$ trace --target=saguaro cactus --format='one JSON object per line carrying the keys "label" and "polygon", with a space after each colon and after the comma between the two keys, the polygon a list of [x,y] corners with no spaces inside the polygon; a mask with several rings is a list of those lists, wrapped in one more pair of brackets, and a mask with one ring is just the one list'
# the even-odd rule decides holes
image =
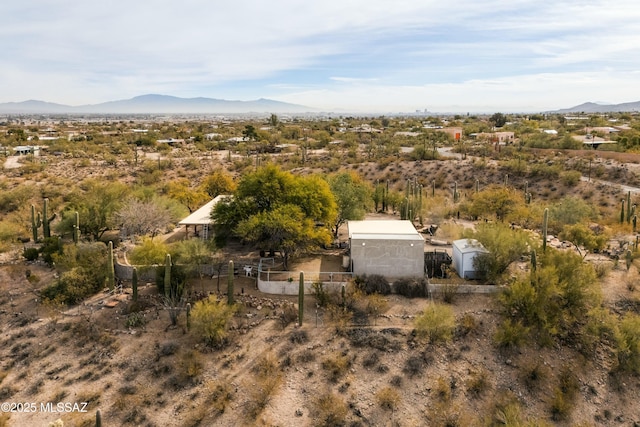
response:
{"label": "saguaro cactus", "polygon": [[164,286],[164,293],[166,298],[170,298],[171,284],[171,256],[170,254],[166,254],[165,259],[165,263]]}
{"label": "saguaro cactus", "polygon": [[535,272],[537,268],[537,257],[536,252],[537,251],[533,250],[531,252],[531,267],[533,272]]}
{"label": "saguaro cactus", "polygon": [[299,278],[298,302],[298,319],[299,317],[298,323],[301,327],[303,322],[304,308],[304,274],[301,270]]}
{"label": "saguaro cactus", "polygon": [[48,216],[48,198],[44,198],[43,207],[42,221],[43,231],[44,238],[48,238],[51,237],[50,230],[50,219]]}
{"label": "saguaro cactus", "polygon": [[109,289],[114,289],[115,279],[114,257],[113,250],[113,242],[109,240],[108,244],[107,267],[108,268],[107,275],[107,281],[108,281],[107,285]]}
{"label": "saguaro cactus", "polygon": [[543,252],[546,252],[547,240],[547,236],[548,216],[548,208],[545,208],[544,212],[543,221],[542,231],[543,233]]}
{"label": "saguaro cactus", "polygon": [[38,239],[38,229],[42,224],[41,217],[39,211],[36,216],[35,205],[31,205],[31,211],[32,231],[33,239],[34,243],[36,243]]}
{"label": "saguaro cactus", "polygon": [[137,268],[133,266],[132,273],[132,300],[137,303],[138,297],[138,277]]}
{"label": "saguaro cactus", "polygon": [[627,209],[627,223],[631,222],[630,221],[631,215],[631,193],[632,192],[628,191],[627,196],[627,205],[626,203]]}
{"label": "saguaro cactus", "polygon": [[234,264],[232,260],[230,260],[228,266],[228,278],[227,295],[227,299],[228,305],[233,305],[234,303]]}
{"label": "saguaro cactus", "polygon": [[479,181],[477,178],[475,181],[475,193],[478,193],[479,191]]}
{"label": "saguaro cactus", "polygon": [[191,322],[191,318],[190,320],[191,314],[191,304],[189,303],[187,303],[186,308],[186,324],[187,330],[190,330]]}
{"label": "saguaro cactus", "polygon": [[620,223],[623,224],[625,219],[625,201],[623,198],[621,205],[620,219]]}
{"label": "saguaro cactus", "polygon": [[98,409],[96,412],[96,419],[95,426],[98,427],[102,427],[101,418],[101,411]]}
{"label": "saguaro cactus", "polygon": [[76,210],[74,213],[73,235],[73,239],[74,243],[78,243],[80,234],[79,225],[79,214]]}

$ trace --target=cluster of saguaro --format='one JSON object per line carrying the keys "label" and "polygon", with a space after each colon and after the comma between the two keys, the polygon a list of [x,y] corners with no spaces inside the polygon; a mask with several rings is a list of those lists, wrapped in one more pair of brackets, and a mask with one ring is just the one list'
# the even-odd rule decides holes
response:
{"label": "cluster of saguaro", "polygon": [[405,197],[400,206],[400,213],[401,219],[413,221],[418,215],[421,224],[422,222],[422,197],[423,187],[415,180],[407,180],[407,184],[405,190]]}
{"label": "cluster of saguaro", "polygon": [[455,181],[454,184],[453,197],[454,203],[456,203],[458,202],[460,198],[460,194],[458,190],[457,181]]}
{"label": "cluster of saguaro", "polygon": [[31,213],[32,231],[34,242],[38,241],[38,229],[41,225],[43,229],[43,237],[47,238],[51,237],[50,228],[50,222],[55,218],[55,214],[49,217],[48,212],[48,198],[44,198],[43,205],[42,214],[38,213],[36,214],[34,205],[31,206]]}
{"label": "cluster of saguaro", "polygon": [[377,212],[378,208],[378,203],[381,202],[381,211],[386,212],[388,208],[389,186],[389,180],[386,180],[386,186],[384,183],[380,183],[378,179],[376,182],[374,198],[375,208]]}

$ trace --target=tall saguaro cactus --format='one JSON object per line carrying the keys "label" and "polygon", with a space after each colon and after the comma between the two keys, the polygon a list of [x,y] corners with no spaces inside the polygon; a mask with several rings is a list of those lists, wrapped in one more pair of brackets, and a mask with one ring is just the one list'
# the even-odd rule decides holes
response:
{"label": "tall saguaro cactus", "polygon": [[627,204],[626,202],[627,210],[627,218],[626,216],[627,223],[630,223],[631,215],[632,215],[631,210],[631,191],[628,191],[627,196]]}
{"label": "tall saguaro cactus", "polygon": [[42,224],[43,228],[43,232],[44,238],[48,238],[51,237],[50,230],[50,220],[51,220],[48,216],[48,198],[44,198],[43,205]]}
{"label": "tall saguaro cactus", "polygon": [[96,412],[96,419],[95,426],[98,427],[102,427],[101,411],[98,409]]}
{"label": "tall saguaro cactus", "polygon": [[107,274],[107,278],[108,282],[107,285],[109,289],[113,289],[115,284],[115,274],[114,261],[113,246],[113,242],[109,240],[108,245],[108,255],[107,263],[108,263],[107,267],[108,269]]}
{"label": "tall saguaro cactus", "polygon": [[546,252],[547,241],[547,237],[548,217],[548,208],[545,208],[544,212],[543,221],[542,231],[543,233],[543,252]]}
{"label": "tall saguaro cactus", "polygon": [[32,234],[34,243],[38,242],[38,229],[42,224],[40,212],[38,212],[36,216],[35,205],[31,205],[31,212],[32,230]]}
{"label": "tall saguaro cactus", "polygon": [[137,303],[138,297],[138,277],[137,268],[133,266],[132,273],[132,300]]}
{"label": "tall saguaro cactus", "polygon": [[73,240],[76,245],[79,241],[80,232],[79,227],[79,214],[76,210],[74,213],[73,235]]}
{"label": "tall saguaro cactus", "polygon": [[298,302],[298,319],[299,317],[298,323],[301,327],[303,323],[304,307],[304,274],[301,270],[299,278]]}
{"label": "tall saguaro cactus", "polygon": [[234,303],[234,264],[232,260],[230,260],[228,266],[228,278],[227,295],[227,299],[228,305],[233,305]]}
{"label": "tall saguaro cactus", "polygon": [[171,256],[170,254],[166,254],[165,259],[165,263],[164,286],[164,293],[166,298],[170,298],[171,282]]}

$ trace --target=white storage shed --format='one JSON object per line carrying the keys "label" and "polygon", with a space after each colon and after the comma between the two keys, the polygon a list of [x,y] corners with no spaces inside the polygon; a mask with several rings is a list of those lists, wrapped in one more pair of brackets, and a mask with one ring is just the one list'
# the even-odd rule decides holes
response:
{"label": "white storage shed", "polygon": [[479,274],[474,266],[474,260],[477,255],[490,252],[476,239],[461,239],[453,241],[452,258],[454,267],[459,276],[464,279],[475,279],[479,278]]}
{"label": "white storage shed", "polygon": [[424,239],[410,221],[386,220],[372,220],[368,221],[348,221],[348,227],[351,271],[357,275],[368,274],[378,274],[388,278],[413,277],[422,277],[424,273]]}

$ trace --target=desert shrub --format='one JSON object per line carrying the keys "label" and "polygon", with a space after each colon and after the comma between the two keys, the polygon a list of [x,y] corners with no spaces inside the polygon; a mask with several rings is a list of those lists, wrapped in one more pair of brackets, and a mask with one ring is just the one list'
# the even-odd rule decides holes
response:
{"label": "desert shrub", "polygon": [[403,278],[395,281],[394,284],[394,291],[398,294],[408,298],[424,298],[428,297],[428,292],[427,281],[423,278],[418,280],[414,279]]}
{"label": "desert shrub", "polygon": [[306,330],[298,329],[296,329],[291,332],[289,336],[289,341],[296,344],[302,344],[308,342],[309,338],[308,339],[308,334]]}
{"label": "desert shrub", "polygon": [[411,378],[421,375],[426,365],[423,357],[414,355],[407,358],[403,370],[404,374],[405,373]]}
{"label": "desert shrub", "polygon": [[453,304],[458,293],[459,286],[457,284],[447,283],[442,286],[440,291],[442,296],[443,302],[449,304]]}
{"label": "desert shrub", "polygon": [[59,237],[53,236],[54,237],[45,238],[40,249],[43,259],[48,265],[53,265],[54,259],[54,254],[61,254],[63,250]]}
{"label": "desert shrub", "polygon": [[461,317],[458,323],[456,330],[456,335],[463,337],[473,333],[477,332],[480,326],[476,318],[472,314],[466,313]]}
{"label": "desert shrub", "polygon": [[451,385],[452,382],[441,376],[437,378],[432,391],[435,397],[441,402],[447,402],[451,401],[453,392]]}
{"label": "desert shrub", "polygon": [[322,361],[322,368],[328,372],[330,381],[335,383],[343,376],[346,374],[351,365],[351,361],[349,357],[343,354],[335,354],[328,357]]}
{"label": "desert shrub", "polygon": [[364,293],[364,294],[369,295],[376,293],[382,295],[389,295],[391,292],[391,288],[387,279],[383,276],[373,274],[375,275],[364,275],[355,277],[353,282],[356,288]]}
{"label": "desert shrub", "polygon": [[225,382],[217,383],[209,382],[205,384],[206,396],[205,400],[207,404],[205,406],[214,410],[215,415],[223,414],[233,397],[230,384]]}
{"label": "desert shrub", "polygon": [[524,385],[531,391],[535,390],[549,378],[550,374],[550,370],[544,365],[539,362],[532,363],[524,363],[520,370],[520,376],[522,380]]}
{"label": "desert shrub", "polygon": [[37,248],[25,248],[23,251],[23,257],[28,261],[33,261],[37,260],[39,256],[39,252]]}
{"label": "desert shrub", "polygon": [[616,340],[617,369],[622,372],[640,374],[640,316],[632,313],[627,313],[619,324]]}
{"label": "desert shrub", "polygon": [[474,397],[480,397],[490,386],[487,373],[484,369],[476,372],[472,372],[466,382],[467,392]]}
{"label": "desert shrub", "polygon": [[139,312],[134,312],[127,315],[126,324],[127,327],[130,328],[143,327],[146,323],[146,319],[143,313]]}
{"label": "desert shrub", "polygon": [[579,171],[572,170],[570,171],[566,171],[561,173],[560,175],[560,179],[562,183],[568,186],[573,187],[577,185],[580,182],[581,174]]}
{"label": "desert shrub", "polygon": [[505,319],[498,327],[493,337],[495,343],[498,348],[507,349],[517,348],[527,342],[529,335],[529,329],[517,321],[513,321],[510,319]]}
{"label": "desert shrub", "polygon": [[213,347],[219,347],[224,344],[228,334],[228,324],[236,310],[235,306],[229,306],[226,302],[219,300],[213,294],[206,299],[196,302],[191,312],[191,331],[197,336],[203,339],[206,344]]}
{"label": "desert shrub", "polygon": [[41,294],[45,301],[54,301],[65,304],[75,304],[94,294],[103,288],[104,282],[104,273],[93,268],[93,270],[77,267],[63,273],[54,283],[42,289]]}
{"label": "desert shrub", "polygon": [[576,254],[547,248],[541,260],[542,268],[538,268],[535,273],[521,276],[499,295],[499,300],[512,322],[503,324],[499,332],[504,336],[496,342],[516,344],[508,337],[514,338],[518,334],[531,332],[540,345],[552,345],[554,341],[584,345],[599,337],[590,335],[594,333],[592,329],[584,326],[590,324],[589,320],[601,302],[601,293],[593,267],[589,264],[583,262],[581,257]]}
{"label": "desert shrub", "polygon": [[373,351],[366,354],[363,359],[362,362],[363,367],[368,368],[370,368],[378,364],[379,360],[379,356],[377,352]]}
{"label": "desert shrub", "polygon": [[465,231],[465,237],[477,239],[490,252],[481,254],[474,258],[474,266],[488,281],[495,282],[507,269],[511,263],[517,260],[524,254],[529,252],[530,244],[530,234],[522,230],[512,230],[508,224],[502,223],[483,223],[478,225],[475,231]]}
{"label": "desert shrub", "polygon": [[455,328],[455,314],[450,306],[435,303],[429,305],[420,315],[415,318],[414,324],[417,336],[433,343],[438,342],[446,342],[452,339]]}
{"label": "desert shrub", "polygon": [[382,387],[376,394],[375,397],[378,404],[383,410],[388,411],[393,411],[397,409],[399,402],[400,404],[401,397],[398,391],[391,387]]}
{"label": "desert shrub", "polygon": [[346,419],[348,412],[348,408],[343,398],[338,395],[331,392],[327,392],[319,395],[312,401],[311,408],[311,413],[316,421],[319,423],[315,425],[329,427],[345,425]]}
{"label": "desert shrub", "polygon": [[142,265],[142,266],[158,264],[164,264],[165,257],[168,252],[168,248],[165,243],[157,239],[153,239],[149,237],[144,237],[139,245],[135,246],[128,255],[128,259],[132,265]]}
{"label": "desert shrub", "polygon": [[280,316],[280,320],[283,328],[294,322],[298,321],[298,309],[292,304],[286,304],[283,306],[283,310]]}
{"label": "desert shrub", "polygon": [[165,357],[170,356],[174,354],[179,350],[180,346],[177,342],[173,341],[168,341],[161,344],[158,349],[158,357]]}
{"label": "desert shrub", "polygon": [[255,375],[255,377],[251,384],[247,384],[247,393],[248,397],[247,404],[247,414],[248,418],[254,420],[263,410],[270,401],[273,395],[282,382],[282,375],[278,367],[277,361],[275,357],[272,353],[266,353],[258,359],[252,369]]}
{"label": "desert shrub", "polygon": [[332,298],[329,292],[324,288],[324,283],[317,281],[312,283],[311,289],[314,296],[316,300],[318,306],[324,308],[328,306],[332,302]]}

